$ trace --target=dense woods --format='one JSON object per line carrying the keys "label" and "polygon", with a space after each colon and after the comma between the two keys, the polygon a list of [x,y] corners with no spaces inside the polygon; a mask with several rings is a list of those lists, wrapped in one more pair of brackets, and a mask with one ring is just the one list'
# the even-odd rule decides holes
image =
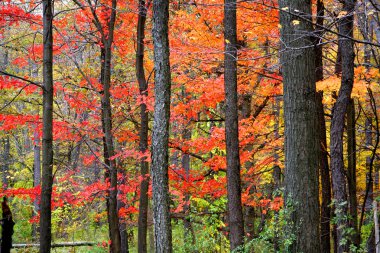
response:
{"label": "dense woods", "polygon": [[0,172],[1,179],[0,197],[3,198],[2,246],[9,250],[11,244],[20,252],[101,252],[123,253],[130,252],[317,252],[380,252],[378,215],[380,152],[378,148],[380,140],[379,106],[380,98],[380,3],[376,0],[260,0],[256,1],[216,0],[171,1],[167,0],[5,0],[0,2]]}

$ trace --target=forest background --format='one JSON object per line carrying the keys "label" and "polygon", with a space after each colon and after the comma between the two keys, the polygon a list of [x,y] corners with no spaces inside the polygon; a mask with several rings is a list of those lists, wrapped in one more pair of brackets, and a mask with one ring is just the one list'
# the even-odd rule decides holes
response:
{"label": "forest background", "polygon": [[[50,252],[50,242],[85,241],[95,242],[93,246],[69,249],[75,252],[171,252],[228,252],[233,249],[249,252],[310,252],[301,241],[319,243],[315,252],[374,252],[378,233],[375,223],[379,185],[379,160],[378,148],[380,135],[378,113],[380,67],[380,4],[376,0],[342,1],[323,0],[311,1],[223,1],[216,0],[182,1],[59,0],[55,1],[8,0],[0,2],[0,119],[2,196],[9,196],[15,223],[14,243],[40,242],[41,252]],[[154,217],[158,222],[160,210],[156,201],[163,195],[163,232],[153,232]],[[158,242],[173,241],[161,249]],[[150,183],[150,168],[153,172],[153,184]]]}

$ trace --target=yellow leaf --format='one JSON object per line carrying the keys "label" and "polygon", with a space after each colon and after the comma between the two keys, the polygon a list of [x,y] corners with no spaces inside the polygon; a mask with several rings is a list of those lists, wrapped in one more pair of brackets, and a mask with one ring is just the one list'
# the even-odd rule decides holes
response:
{"label": "yellow leaf", "polygon": [[230,41],[227,39],[224,41],[228,44],[230,44]]}
{"label": "yellow leaf", "polygon": [[300,23],[300,21],[298,20],[293,20],[292,23],[294,25],[299,25]]}

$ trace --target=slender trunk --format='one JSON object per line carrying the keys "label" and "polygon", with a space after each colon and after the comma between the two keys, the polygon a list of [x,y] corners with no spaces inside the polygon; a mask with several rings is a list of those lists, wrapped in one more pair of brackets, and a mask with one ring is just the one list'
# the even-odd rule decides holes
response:
{"label": "slender trunk", "polygon": [[358,206],[356,192],[356,141],[355,118],[355,106],[354,101],[355,100],[351,99],[348,106],[347,111],[347,137],[348,141],[347,146],[348,159],[347,176],[348,185],[349,203],[349,212],[351,217],[350,222],[350,226],[355,230],[351,236],[351,242],[357,247],[359,247],[360,241],[360,235],[358,232],[358,225],[357,208]]}
{"label": "slender trunk", "polygon": [[[274,155],[275,163],[277,165],[274,166],[272,175],[273,179],[274,186],[274,190],[273,198],[279,196],[280,196],[280,190],[282,183],[281,169],[279,165],[279,156],[278,151],[279,153],[279,148],[277,147],[276,146]],[[274,103],[275,118],[274,129],[274,136],[276,140],[280,137],[279,129],[280,117],[280,98],[276,96]],[[275,235],[274,236],[273,243],[273,247],[275,251],[276,252],[280,251],[280,238],[277,234]],[[275,211],[274,216],[275,223],[276,225],[279,221],[279,215],[278,211]]]}
{"label": "slender trunk", "polygon": [[[109,227],[109,233],[111,242],[110,249],[112,253],[121,253],[121,242],[117,204],[117,194],[118,190],[117,183],[117,165],[115,159],[109,159],[115,155],[114,147],[114,143],[112,131],[112,119],[110,95],[111,75],[111,68],[112,48],[115,19],[116,17],[116,0],[112,0],[112,7],[110,10],[110,17],[108,25],[108,38],[102,37],[103,47],[101,50],[102,67],[101,76],[101,81],[103,88],[101,100],[102,110],[102,127],[104,136],[103,140],[104,144],[104,156],[105,162],[108,166],[106,176],[108,178],[110,185],[108,192],[107,205],[107,211]],[[123,245],[123,248],[128,247],[127,245]]]}
{"label": "slender trunk", "polygon": [[231,251],[238,247],[244,243],[244,223],[242,210],[241,197],[240,159],[239,154],[238,119],[237,82],[237,43],[236,6],[236,0],[225,0],[224,5],[224,36],[225,42],[224,65],[225,107],[225,128],[226,146],[227,168],[227,187],[228,209],[228,218],[230,247]]}
{"label": "slender trunk", "polygon": [[168,21],[169,21],[169,0],[158,0],[153,2],[153,32],[154,52],[155,86],[154,90],[155,94],[154,119],[152,138],[152,178],[154,231],[155,235],[155,253],[172,253],[172,237],[170,213],[168,171],[168,151],[169,131],[170,111],[171,81],[169,55]]}
{"label": "slender trunk", "polygon": [[[125,221],[126,217],[125,218],[119,217],[119,227],[120,237],[121,253],[129,253],[128,240],[128,231],[127,226]],[[125,206],[125,203],[119,199],[117,201],[117,209],[118,211],[123,207]],[[125,184],[125,174],[126,173],[122,172],[122,182],[121,180],[120,184]],[[118,192],[118,196],[125,194],[125,193],[119,190]]]}
{"label": "slender trunk", "polygon": [[[329,253],[331,249],[330,237],[331,201],[331,185],[328,158],[326,135],[326,124],[324,115],[323,96],[323,92],[321,91],[317,93],[317,98],[316,102],[318,118],[318,127],[319,149],[320,149],[319,156],[319,173],[321,185],[321,203],[320,234],[321,252]],[[319,26],[315,28],[316,30],[315,44],[316,68],[316,81],[323,81],[323,47],[319,44],[324,31],[320,28],[324,23],[324,7],[323,0],[317,0],[317,18],[316,22]]]}
{"label": "slender trunk", "polygon": [[2,174],[2,178],[3,188],[4,190],[8,188],[9,186],[8,178],[9,176],[9,169],[10,151],[10,145],[9,136],[6,136],[3,140],[3,157]]}
{"label": "slender trunk", "polygon": [[[365,211],[369,213],[372,209],[373,197],[373,183],[370,179],[370,175],[369,175],[371,160],[371,154],[366,157],[366,189],[370,189],[369,190],[368,196],[365,203]],[[365,130],[366,148],[367,150],[371,150],[373,144],[372,131],[372,119],[367,117],[365,123]]]}
{"label": "slender trunk", "polygon": [[[330,137],[331,163],[333,190],[335,202],[335,214],[337,217],[337,231],[338,253],[348,251],[347,235],[344,232],[349,226],[347,218],[348,213],[348,209],[347,205],[348,201],[346,187],[346,182],[343,157],[343,142],[344,120],[347,107],[349,103],[353,85],[354,71],[354,57],[353,42],[349,39],[340,36],[339,41],[339,47],[341,51],[341,61],[342,74],[341,85],[337,100],[334,106],[332,115]],[[339,30],[340,34],[351,37],[353,36],[353,14],[355,6],[355,0],[345,0],[343,4],[343,9],[347,14],[347,15],[339,19]]]}
{"label": "slender trunk", "polygon": [[[33,186],[36,187],[40,185],[41,179],[41,157],[40,138],[38,132],[37,125],[36,123],[36,128],[34,132],[34,143],[35,141],[34,148],[34,152],[33,181]],[[33,204],[34,206],[34,210],[32,216],[35,216],[40,211],[39,200],[38,196],[36,196],[36,197]],[[38,228],[37,224],[33,224],[32,233],[32,238],[36,239],[37,237],[38,239]]]}
{"label": "slender trunk", "polygon": [[51,0],[43,0],[43,125],[42,148],[42,177],[41,200],[40,225],[40,253],[50,253],[51,247],[51,202],[53,179],[53,100],[53,23],[53,6]]}
{"label": "slender trunk", "polygon": [[[149,164],[144,156],[140,162],[140,168],[142,179],[140,185],[139,215],[138,222],[138,253],[147,253],[147,224],[148,202],[149,174]],[[136,74],[138,81],[140,94],[144,102],[148,94],[147,90],[148,86],[145,76],[144,67],[144,48],[145,26],[147,8],[144,0],[139,0],[139,12],[137,30],[137,40],[136,63]],[[140,115],[141,125],[139,131],[140,138],[139,147],[141,153],[146,154],[148,150],[148,115],[146,103],[142,103],[140,107]]]}
{"label": "slender trunk", "polygon": [[[290,248],[290,252],[302,252],[315,253],[320,252],[319,234],[318,163],[318,154],[319,146],[317,141],[316,110],[315,63],[314,38],[300,35],[300,32],[312,34],[313,29],[311,20],[298,19],[287,12],[280,12],[281,38],[284,45],[284,50],[281,55],[284,90],[285,141],[285,207],[289,214],[286,234],[295,238]],[[304,14],[304,18],[311,18],[311,2],[300,0],[279,0],[280,9],[285,9],[291,12],[299,12]]]}
{"label": "slender trunk", "polygon": [[[195,245],[195,236],[194,232],[190,218],[190,194],[186,192],[185,195],[185,204],[183,210],[185,217],[183,221],[184,223],[184,239],[187,250],[192,250],[191,245]],[[189,180],[190,172],[190,156],[187,154],[183,154],[181,164],[182,162],[182,168],[184,169],[185,173],[185,180],[187,181]],[[191,139],[191,130],[186,127],[183,131],[182,136],[184,141],[187,141]]]}

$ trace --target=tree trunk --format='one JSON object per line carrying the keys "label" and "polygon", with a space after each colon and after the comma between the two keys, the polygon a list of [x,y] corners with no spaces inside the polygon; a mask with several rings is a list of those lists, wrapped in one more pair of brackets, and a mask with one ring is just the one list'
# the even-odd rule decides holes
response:
{"label": "tree trunk", "polygon": [[6,136],[3,140],[3,158],[2,173],[2,177],[3,189],[6,190],[9,186],[8,178],[9,176],[9,169],[10,151],[10,145],[9,136]]}
{"label": "tree trunk", "polygon": [[[191,197],[189,193],[185,193],[185,204],[183,210],[185,217],[183,220],[184,224],[184,241],[188,251],[192,252],[192,247],[193,246],[190,246],[195,244],[195,236],[191,221],[190,220],[190,197]],[[185,180],[187,181],[189,180],[190,172],[190,158],[189,154],[183,154],[181,164],[182,162],[182,168],[184,169],[186,178]],[[191,139],[191,131],[186,125],[183,131],[182,136],[184,141],[187,141]]]}
{"label": "tree trunk", "polygon": [[[287,235],[296,237],[290,248],[290,252],[303,252],[314,253],[320,252],[319,233],[318,164],[318,154],[319,146],[317,141],[316,110],[315,65],[314,38],[306,36],[301,36],[299,31],[312,34],[313,28],[311,24],[311,2],[302,0],[279,0],[280,8],[287,11],[280,12],[281,38],[284,45],[281,58],[284,88],[285,143],[285,207],[289,215],[288,220]],[[309,21],[296,18],[287,12],[305,13],[304,17],[310,19]]]}
{"label": "tree trunk", "polygon": [[225,130],[226,146],[227,168],[227,187],[228,209],[228,219],[229,231],[230,249],[231,251],[238,247],[244,243],[244,223],[242,210],[241,197],[240,159],[239,154],[238,119],[237,83],[237,43],[236,8],[236,0],[225,0],[224,5],[224,36],[225,42],[224,51],[224,76],[225,98]]}
{"label": "tree trunk", "polygon": [[347,176],[348,185],[349,203],[349,212],[351,217],[350,221],[350,225],[354,230],[353,235],[352,233],[351,240],[352,244],[359,248],[360,244],[360,235],[358,232],[358,228],[357,205],[358,207],[356,192],[356,141],[355,118],[355,107],[354,100],[351,98],[349,104],[347,108],[347,137],[348,141],[347,146],[348,159]]}
{"label": "tree trunk", "polygon": [[[142,179],[140,186],[139,214],[138,223],[138,253],[147,253],[147,224],[148,202],[149,174],[149,164],[144,156],[140,162],[140,168]],[[146,81],[144,69],[144,48],[145,26],[147,8],[144,0],[139,0],[139,12],[137,30],[137,40],[136,63],[136,74],[138,81],[140,94],[144,102],[148,94],[148,85]],[[141,125],[139,131],[140,138],[139,145],[140,152],[144,154],[148,153],[148,115],[146,103],[142,103],[140,107],[140,115]]]}
{"label": "tree trunk", "polygon": [[[326,125],[324,113],[323,98],[323,91],[317,92],[317,100],[316,104],[318,117],[318,127],[319,149],[320,149],[319,156],[319,173],[321,185],[321,203],[320,234],[321,252],[330,253],[331,249],[330,237],[331,201],[331,183],[328,160],[328,156],[326,134]],[[320,27],[316,27],[315,49],[316,63],[316,81],[323,81],[323,47],[319,44],[324,31]],[[322,0],[317,0],[317,19],[316,21],[319,26],[323,26],[324,22],[324,5]]]}
{"label": "tree trunk", "polygon": [[[110,95],[111,73],[111,68],[112,48],[114,32],[114,27],[116,16],[116,0],[112,0],[112,8],[110,8],[110,17],[108,25],[108,30],[107,37],[102,37],[103,46],[102,51],[102,66],[101,81],[103,88],[101,100],[102,108],[102,125],[104,137],[103,139],[104,143],[104,156],[105,162],[108,166],[106,175],[108,176],[110,187],[108,191],[107,206],[107,210],[109,226],[109,231],[111,243],[111,253],[121,253],[121,242],[117,202],[118,185],[117,184],[117,168],[115,159],[109,159],[115,155],[112,128],[112,119]],[[128,248],[128,245],[123,245],[123,248]]]}
{"label": "tree trunk", "polygon": [[[373,197],[373,183],[371,179],[370,181],[370,175],[369,175],[371,160],[371,155],[367,155],[369,156],[366,156],[366,189],[369,189],[368,194],[368,196],[365,203],[365,211],[369,213],[372,209]],[[365,123],[365,130],[366,148],[367,150],[371,150],[373,144],[372,131],[372,119],[368,117],[367,116]]]}
{"label": "tree trunk", "polygon": [[168,169],[168,149],[169,131],[170,111],[171,81],[169,57],[169,41],[168,36],[169,4],[169,0],[158,0],[153,2],[153,31],[154,53],[155,83],[155,95],[154,118],[152,140],[152,183],[154,214],[153,212],[155,240],[155,253],[172,253],[172,237],[170,213],[169,194]]}
{"label": "tree trunk", "polygon": [[[341,85],[337,100],[334,106],[332,115],[330,137],[331,163],[333,190],[335,202],[335,214],[337,217],[337,231],[338,253],[347,252],[348,250],[348,243],[344,242],[345,236],[344,231],[348,228],[349,224],[347,219],[348,211],[347,203],[348,201],[346,189],[346,182],[343,157],[343,142],[344,120],[347,107],[349,103],[353,85],[354,71],[354,59],[353,42],[349,39],[340,36],[339,41],[339,46],[341,54],[341,61],[342,74]],[[353,15],[355,4],[354,0],[344,0],[343,9],[347,14],[347,15],[339,19],[339,33],[346,36],[353,37]]]}
{"label": "tree trunk", "polygon": [[42,148],[42,177],[41,200],[40,225],[40,253],[50,253],[51,247],[51,202],[53,179],[53,100],[53,23],[53,6],[51,0],[43,0],[43,125]]}

